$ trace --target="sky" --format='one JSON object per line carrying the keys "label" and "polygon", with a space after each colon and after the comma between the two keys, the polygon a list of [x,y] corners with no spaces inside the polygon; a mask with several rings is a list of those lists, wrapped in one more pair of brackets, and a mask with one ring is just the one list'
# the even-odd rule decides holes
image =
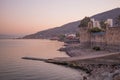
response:
{"label": "sky", "polygon": [[75,21],[80,20],[86,16],[91,16],[96,14],[99,13],[116,8],[120,7],[120,0],[0,0],[0,34],[9,34],[24,35],[34,33],[47,29],[55,27],[58,27],[67,23]]}

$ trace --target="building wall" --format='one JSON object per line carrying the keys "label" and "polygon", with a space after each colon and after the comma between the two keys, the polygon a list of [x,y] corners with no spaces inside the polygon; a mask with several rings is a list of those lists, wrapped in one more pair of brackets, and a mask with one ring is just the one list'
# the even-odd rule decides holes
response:
{"label": "building wall", "polygon": [[106,36],[107,48],[118,50],[120,50],[120,27],[109,27],[107,31],[106,32]]}
{"label": "building wall", "polygon": [[87,27],[80,27],[80,42],[82,46],[86,47],[90,46],[90,35]]}
{"label": "building wall", "polygon": [[103,49],[115,50],[119,50],[120,52],[120,27],[109,27],[106,31],[105,33],[91,33],[87,30],[90,28],[80,28],[80,40],[81,44],[86,45],[84,46],[88,46],[92,48],[92,47],[97,46],[101,47]]}
{"label": "building wall", "polygon": [[101,33],[97,34],[95,33],[91,33],[91,47],[99,46],[104,49],[104,48],[106,45],[106,40],[105,33]]}

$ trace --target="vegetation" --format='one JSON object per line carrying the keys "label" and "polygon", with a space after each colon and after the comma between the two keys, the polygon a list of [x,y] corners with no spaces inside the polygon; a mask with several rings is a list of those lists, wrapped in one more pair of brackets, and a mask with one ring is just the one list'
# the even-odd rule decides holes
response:
{"label": "vegetation", "polygon": [[103,30],[97,27],[95,27],[89,30],[89,31],[94,33],[103,31]]}
{"label": "vegetation", "polygon": [[66,36],[62,34],[58,36],[60,41],[64,41],[65,37]]}
{"label": "vegetation", "polygon": [[105,22],[106,21],[101,21],[100,24],[101,28],[105,30],[107,25]]}
{"label": "vegetation", "polygon": [[119,26],[120,24],[120,14],[116,19],[116,25]]}
{"label": "vegetation", "polygon": [[87,27],[88,26],[88,22],[90,22],[90,18],[88,17],[86,17],[82,19],[80,23],[79,27]]}
{"label": "vegetation", "polygon": [[99,46],[95,46],[94,48],[93,46],[93,50],[100,51],[101,50]]}

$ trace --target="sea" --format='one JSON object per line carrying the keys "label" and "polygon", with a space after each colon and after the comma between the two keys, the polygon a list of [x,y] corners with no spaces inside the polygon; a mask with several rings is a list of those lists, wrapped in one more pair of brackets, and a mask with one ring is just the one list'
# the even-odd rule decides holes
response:
{"label": "sea", "polygon": [[24,57],[29,57],[44,58],[46,59],[58,57],[70,57],[64,53],[66,52],[61,52],[57,50],[61,47],[63,47],[64,43],[62,42],[48,40],[34,39],[0,39],[0,80],[82,80],[81,76],[82,72],[82,71],[77,70],[66,66],[59,65],[48,63],[46,63],[41,61],[27,60],[21,58]]}

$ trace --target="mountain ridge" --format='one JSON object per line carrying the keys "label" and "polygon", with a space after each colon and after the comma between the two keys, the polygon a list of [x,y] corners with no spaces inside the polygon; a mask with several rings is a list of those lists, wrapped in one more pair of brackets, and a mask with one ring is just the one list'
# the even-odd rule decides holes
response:
{"label": "mountain ridge", "polygon": [[[79,31],[78,25],[80,24],[80,20],[72,22],[62,25],[62,26],[49,29],[38,32],[37,33],[28,35],[23,37],[23,39],[42,39],[40,38],[44,39],[43,38],[47,39],[48,37],[48,39],[54,37],[64,34],[68,34],[75,33],[78,31]],[[104,20],[109,19],[107,18],[113,19],[114,26],[115,24],[115,19],[119,14],[120,16],[120,8],[116,8],[111,10],[110,10],[100,13],[97,14],[90,17],[91,18],[93,18],[97,20]]]}

